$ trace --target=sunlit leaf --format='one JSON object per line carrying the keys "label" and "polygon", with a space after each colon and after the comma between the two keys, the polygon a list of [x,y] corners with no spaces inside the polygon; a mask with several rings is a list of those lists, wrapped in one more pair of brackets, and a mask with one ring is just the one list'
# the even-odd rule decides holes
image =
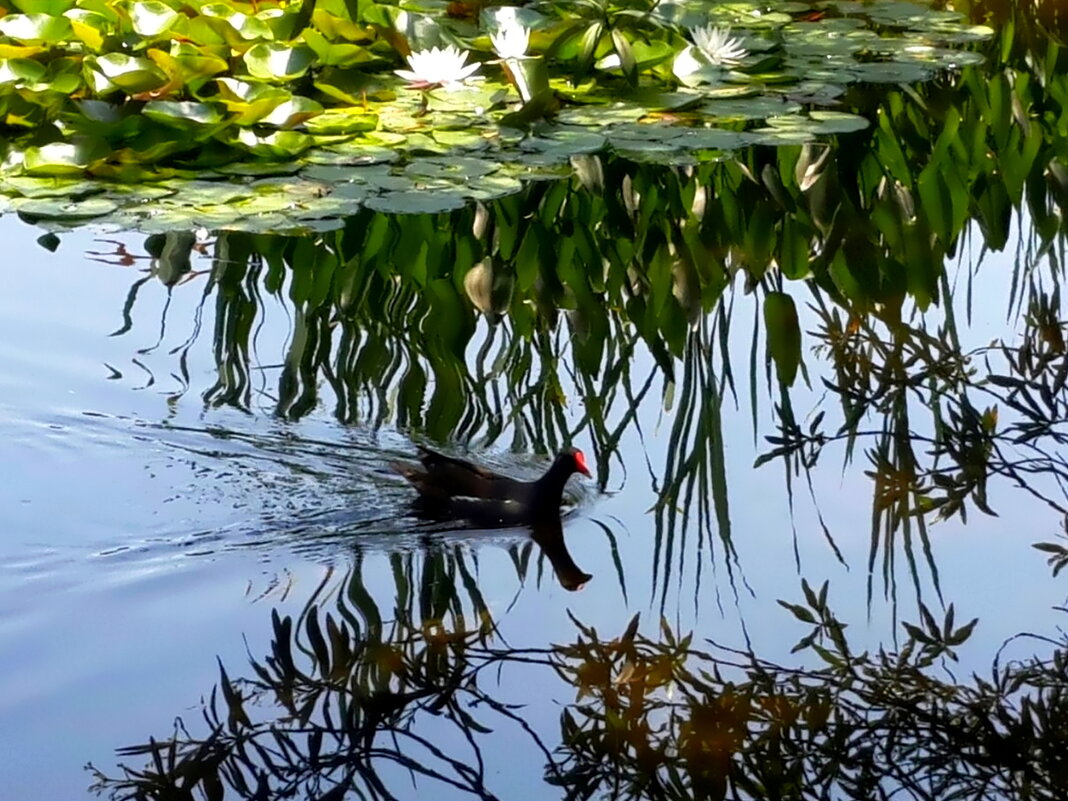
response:
{"label": "sunlit leaf", "polygon": [[0,34],[22,42],[55,42],[64,40],[72,34],[71,22],[64,16],[57,16],[41,13],[33,14],[10,14],[0,19]]}
{"label": "sunlit leaf", "polygon": [[281,131],[268,135],[261,136],[250,130],[246,129],[237,132],[235,140],[255,155],[267,158],[288,158],[298,155],[312,145],[311,137],[295,131]]}
{"label": "sunlit leaf", "polygon": [[331,43],[322,33],[310,28],[301,32],[301,38],[315,54],[319,64],[324,66],[349,67],[377,60],[377,56],[364,47],[347,43]]}
{"label": "sunlit leaf", "polygon": [[46,73],[46,68],[37,62],[30,59],[1,59],[0,64],[0,84],[18,84],[31,83],[41,80]]}
{"label": "sunlit leaf", "polygon": [[13,0],[13,5],[20,11],[26,14],[32,14],[61,15],[76,4],[76,0]]}
{"label": "sunlit leaf", "polygon": [[90,72],[101,76],[106,80],[105,89],[98,88],[97,91],[104,91],[120,89],[128,94],[147,92],[163,85],[166,81],[166,75],[150,60],[118,53],[110,53],[86,60],[86,65]]}
{"label": "sunlit leaf", "polygon": [[106,38],[115,27],[111,20],[101,14],[79,8],[75,8],[66,12],[65,16],[70,20],[74,37],[81,41],[93,52],[100,53],[104,49]]}
{"label": "sunlit leaf", "polygon": [[378,115],[358,109],[328,109],[311,119],[305,121],[304,126],[309,133],[316,134],[343,134],[356,133],[375,130],[378,123]]}
{"label": "sunlit leaf", "polygon": [[106,157],[111,153],[110,148],[104,140],[88,137],[81,137],[71,142],[59,142],[39,147],[31,147],[26,150],[24,165],[25,171],[32,175],[73,175],[83,173],[93,162]]}
{"label": "sunlit leaf", "polygon": [[323,111],[323,107],[318,103],[306,97],[293,96],[278,105],[268,114],[262,117],[259,121],[264,124],[280,128],[291,128],[318,115]]}
{"label": "sunlit leaf", "polygon": [[130,9],[131,22],[135,32],[144,37],[155,37],[171,29],[180,17],[177,11],[159,0],[142,0],[134,3]]}
{"label": "sunlit leaf", "polygon": [[150,101],[143,107],[142,111],[146,116],[159,122],[180,127],[218,124],[223,118],[222,114],[214,107],[206,103],[178,101]]}
{"label": "sunlit leaf", "polygon": [[315,54],[313,50],[306,46],[298,46],[294,47],[279,43],[259,43],[250,48],[243,57],[250,76],[266,80],[291,81],[304,75],[313,63]]}

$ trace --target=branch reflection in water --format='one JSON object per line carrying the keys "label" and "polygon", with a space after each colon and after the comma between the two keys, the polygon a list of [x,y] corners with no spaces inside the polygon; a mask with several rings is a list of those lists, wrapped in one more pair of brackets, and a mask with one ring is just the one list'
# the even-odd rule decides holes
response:
{"label": "branch reflection in water", "polygon": [[[329,591],[325,581],[296,620],[272,612],[273,636],[267,656],[250,656],[251,674],[234,680],[221,664],[219,683],[204,703],[199,728],[177,721],[173,735],[121,750],[122,757],[147,757],[144,767],[124,765],[116,777],[96,770],[95,789],[113,799],[390,799],[432,792],[494,799],[501,766],[487,762],[485,748],[505,742],[512,753],[543,762],[546,798],[685,799],[1061,799],[1068,788],[1063,766],[1068,756],[1062,722],[1068,711],[1068,639],[1025,638],[1049,651],[1018,662],[995,660],[988,678],[959,685],[948,668],[978,621],[957,624],[951,604],[941,621],[925,608],[916,624],[904,623],[905,642],[898,651],[855,652],[828,601],[827,585],[816,589],[803,582],[800,602],[780,602],[806,631],[795,647],[813,667],[778,666],[752,652],[676,634],[664,620],[656,637],[643,634],[636,615],[621,636],[607,639],[577,621],[574,641],[545,648],[514,648],[501,643],[491,622],[447,611],[443,617],[410,618],[403,602],[388,626],[362,585],[358,565]],[[526,718],[526,706],[505,699],[509,687],[532,670],[554,681],[561,708],[557,732],[540,731]]]}

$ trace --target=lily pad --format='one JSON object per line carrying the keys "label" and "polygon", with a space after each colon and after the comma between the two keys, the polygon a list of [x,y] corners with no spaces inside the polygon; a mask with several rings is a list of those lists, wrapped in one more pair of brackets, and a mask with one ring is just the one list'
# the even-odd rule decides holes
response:
{"label": "lily pad", "polygon": [[324,165],[351,165],[389,163],[399,160],[399,154],[391,149],[354,141],[350,141],[345,143],[322,149],[317,149],[310,152],[304,157],[309,164]]}
{"label": "lily pad", "polygon": [[749,145],[753,140],[747,132],[735,131],[716,128],[700,128],[698,129],[687,129],[673,141],[676,145],[689,150],[733,150]]}
{"label": "lily pad", "polygon": [[260,123],[279,128],[288,129],[300,124],[318,115],[323,111],[323,107],[315,101],[305,97],[293,96],[275,107],[271,112],[260,119]]}
{"label": "lily pad", "polygon": [[162,184],[178,190],[180,203],[192,207],[218,205],[223,205],[250,196],[250,191],[247,187],[234,184],[224,181],[197,181],[173,181]]}
{"label": "lily pad", "polygon": [[30,59],[15,58],[0,60],[0,84],[20,84],[35,83],[43,78],[47,71],[44,65]]}
{"label": "lily pad", "polygon": [[62,41],[72,35],[71,21],[65,17],[42,13],[10,14],[0,19],[0,34],[22,42],[57,42]]}
{"label": "lily pad", "polygon": [[58,142],[38,147],[27,148],[22,168],[30,175],[80,175],[93,163],[110,155],[111,149],[104,140],[92,137],[81,137],[71,142]]}
{"label": "lily pad", "polygon": [[621,104],[613,108],[608,108],[589,106],[582,106],[566,109],[557,115],[557,119],[564,124],[585,126],[598,128],[609,125],[636,121],[647,113],[647,109],[641,106],[629,106]]}
{"label": "lily pad", "polygon": [[374,194],[374,190],[365,184],[357,183],[346,183],[333,186],[331,195],[340,201],[354,203],[359,203],[365,200]]}
{"label": "lily pad", "polygon": [[7,194],[13,193],[28,198],[64,198],[72,200],[104,192],[108,185],[98,181],[79,180],[57,177],[34,177],[22,175],[14,175],[3,178],[0,182],[0,192]]}
{"label": "lily pad", "polygon": [[297,173],[301,168],[301,164],[297,162],[238,162],[218,167],[218,172],[225,175],[252,177],[271,177],[291,175]]}
{"label": "lily pad", "polygon": [[37,14],[60,15],[67,11],[75,4],[75,0],[13,0],[13,5],[20,11],[27,14]]}
{"label": "lily pad", "polygon": [[487,201],[519,193],[523,188],[523,184],[518,178],[498,173],[477,178],[467,185],[463,190],[466,197],[477,200]]}
{"label": "lily pad", "polygon": [[181,16],[177,11],[159,0],[144,0],[133,3],[130,10],[131,23],[135,32],[144,37],[155,37],[171,29]]}
{"label": "lily pad", "polygon": [[790,114],[800,111],[801,105],[778,96],[768,95],[756,97],[712,99],[701,105],[700,113],[718,121],[764,119],[770,116]]}
{"label": "lily pad", "polygon": [[491,161],[462,157],[454,157],[441,159],[419,159],[406,166],[405,173],[409,176],[415,178],[427,178],[466,179],[479,178],[494,172],[498,169],[498,165]]}
{"label": "lily pad", "polygon": [[532,137],[523,141],[521,146],[523,150],[532,150],[550,153],[556,157],[569,157],[573,155],[596,153],[605,148],[606,140],[602,134],[575,128],[551,130],[541,137]]}
{"label": "lily pad", "polygon": [[166,75],[150,60],[115,52],[85,60],[90,72],[102,76],[105,82],[96,84],[95,89],[101,93],[108,91],[121,90],[130,95],[149,91],[162,86],[167,80]]}
{"label": "lily pad", "polygon": [[276,133],[264,136],[260,136],[251,130],[245,129],[236,133],[235,141],[243,145],[254,155],[265,158],[286,159],[298,155],[312,145],[311,137],[295,131],[280,131]]}
{"label": "lily pad", "polygon": [[413,191],[385,192],[367,199],[366,206],[376,211],[391,214],[434,214],[453,211],[463,208],[467,201],[462,195],[443,192]]}
{"label": "lily pad", "polygon": [[144,105],[142,112],[149,118],[167,125],[180,128],[216,125],[222,121],[223,116],[217,108],[206,103],[185,101],[150,101]]}
{"label": "lily pad", "polygon": [[325,134],[338,134],[359,133],[374,130],[378,123],[378,115],[357,109],[329,109],[305,121],[304,126],[309,133],[320,135]]}
{"label": "lily pad", "polygon": [[315,54],[307,45],[291,46],[279,43],[258,43],[245,52],[244,60],[250,75],[261,80],[291,81],[304,75],[314,62]]}
{"label": "lily pad", "polygon": [[82,200],[75,200],[56,198],[41,198],[27,199],[18,205],[18,213],[21,218],[31,223],[41,220],[70,221],[79,221],[102,217],[115,211],[118,207],[115,202],[106,198],[92,197]]}
{"label": "lily pad", "polygon": [[815,139],[815,132],[802,128],[772,127],[768,126],[755,129],[749,131],[753,144],[777,146],[799,145],[809,143]]}
{"label": "lily pad", "polygon": [[818,133],[848,133],[863,130],[870,126],[870,122],[864,117],[846,112],[813,110],[807,115],[818,124],[816,129]]}

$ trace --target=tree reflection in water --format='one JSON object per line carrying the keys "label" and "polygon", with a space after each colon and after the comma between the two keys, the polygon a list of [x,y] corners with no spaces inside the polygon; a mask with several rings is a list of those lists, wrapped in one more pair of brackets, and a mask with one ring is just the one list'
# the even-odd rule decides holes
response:
{"label": "tree reflection in water", "polygon": [[[357,568],[340,582],[332,600],[322,586],[296,620],[272,612],[273,634],[268,655],[251,658],[249,675],[233,680],[220,664],[220,680],[203,705],[203,733],[194,733],[180,720],[171,736],[121,750],[123,757],[147,757],[143,767],[124,765],[118,777],[96,772],[95,789],[113,799],[340,799],[346,797],[389,799],[423,793],[454,790],[485,799],[500,797],[482,754],[488,738],[506,738],[525,759],[543,760],[546,797],[660,799],[1063,799],[1068,787],[1068,639],[1042,641],[1050,656],[992,665],[990,676],[959,685],[948,668],[977,621],[957,625],[952,605],[939,621],[925,607],[917,624],[904,623],[905,642],[899,650],[855,653],[828,602],[826,584],[817,591],[804,582],[800,603],[780,602],[807,630],[796,647],[814,667],[786,667],[710,641],[699,647],[662,620],[658,636],[643,635],[636,615],[622,635],[608,640],[577,621],[574,641],[546,648],[510,648],[500,643],[485,616],[472,626],[462,613],[414,620],[401,611],[387,630],[362,587]],[[502,701],[503,687],[518,669],[544,671],[558,679],[563,704],[557,736],[538,731],[526,721],[524,707]]]}

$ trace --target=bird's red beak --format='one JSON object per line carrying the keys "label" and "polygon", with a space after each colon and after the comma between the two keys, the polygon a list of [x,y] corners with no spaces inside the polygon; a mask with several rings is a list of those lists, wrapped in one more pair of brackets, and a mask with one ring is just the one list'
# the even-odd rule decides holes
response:
{"label": "bird's red beak", "polygon": [[592,477],[590,472],[587,466],[585,456],[581,450],[576,450],[574,456],[575,470],[588,477]]}

